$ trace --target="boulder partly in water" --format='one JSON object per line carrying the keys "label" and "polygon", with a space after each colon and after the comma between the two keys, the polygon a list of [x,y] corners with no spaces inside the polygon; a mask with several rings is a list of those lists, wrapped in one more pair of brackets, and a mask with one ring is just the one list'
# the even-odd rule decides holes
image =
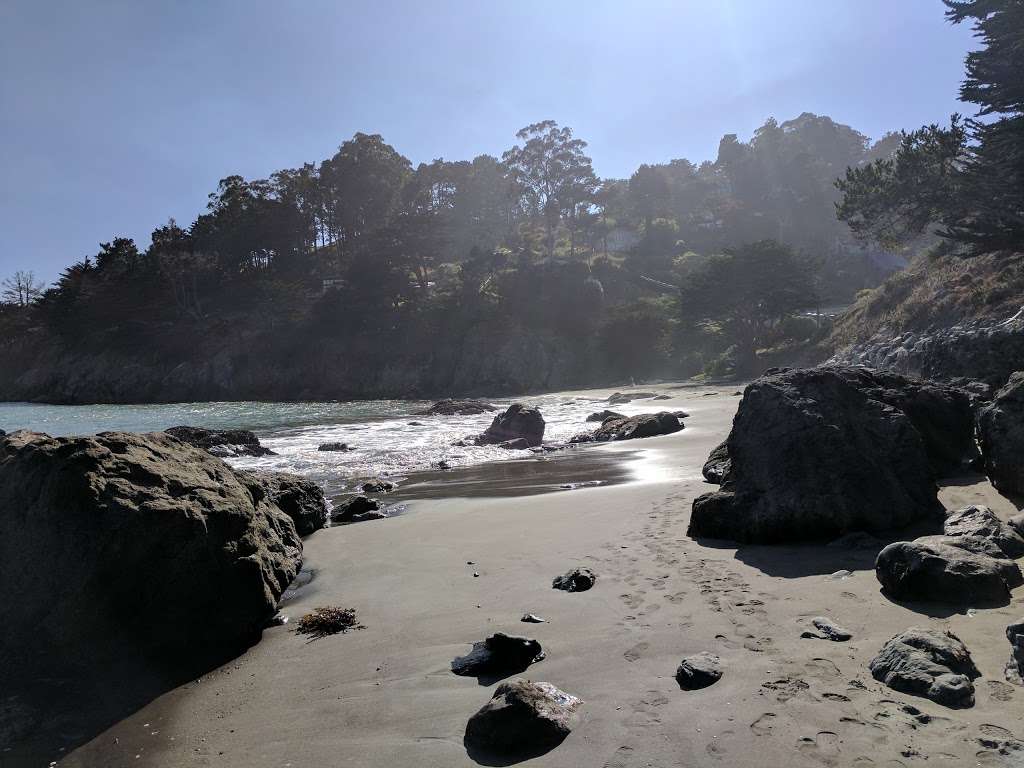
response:
{"label": "boulder partly in water", "polygon": [[253,431],[241,429],[219,430],[190,426],[177,426],[165,430],[165,432],[188,444],[202,449],[219,458],[224,458],[246,456],[257,457],[277,455],[272,451],[263,446]]}
{"label": "boulder partly in water", "polygon": [[499,444],[520,439],[525,440],[528,447],[539,446],[542,442],[545,430],[545,422],[539,410],[535,407],[525,405],[521,403],[514,403],[503,412],[494,417],[491,425],[480,435],[476,438],[476,442],[481,445]]}
{"label": "boulder partly in water", "polygon": [[967,395],[954,388],[863,368],[835,366],[771,371],[746,388],[724,450],[717,458],[728,457],[728,470],[718,491],[702,495],[694,502],[689,535],[761,543],[832,539],[854,531],[880,533],[926,519],[941,519],[942,507],[938,500],[936,479],[960,468],[974,455],[973,422]]}
{"label": "boulder partly in water", "polygon": [[497,407],[485,401],[473,399],[445,399],[436,402],[429,407],[416,413],[416,415],[473,415],[496,411]]}

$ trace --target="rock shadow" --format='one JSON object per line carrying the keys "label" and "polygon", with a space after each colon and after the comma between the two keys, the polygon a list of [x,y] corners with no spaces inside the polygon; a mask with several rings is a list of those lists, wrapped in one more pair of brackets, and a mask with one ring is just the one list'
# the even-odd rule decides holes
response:
{"label": "rock shadow", "polygon": [[43,766],[63,762],[78,748],[91,741],[119,722],[132,715],[162,695],[208,674],[241,655],[247,648],[236,648],[230,651],[212,652],[170,665],[126,654],[126,658],[110,662],[90,664],[88,656],[76,665],[49,663],[21,666],[0,662],[0,766]]}
{"label": "rock shadow", "polygon": [[1009,594],[1005,599],[995,600],[982,600],[974,601],[969,604],[951,603],[932,601],[906,601],[897,599],[891,595],[884,589],[880,588],[879,593],[884,599],[893,604],[926,617],[933,618],[946,619],[955,615],[965,615],[969,609],[990,609],[1006,607],[1012,602],[1012,598]]}
{"label": "rock shadow", "polygon": [[[499,752],[481,747],[473,743],[468,735],[464,736],[463,744],[470,759],[480,765],[494,767],[510,766],[540,757],[556,749],[564,740],[568,734],[565,735],[556,743],[546,744],[542,746],[525,746],[520,750],[513,752]],[[524,744],[528,744],[529,740],[524,733]]]}

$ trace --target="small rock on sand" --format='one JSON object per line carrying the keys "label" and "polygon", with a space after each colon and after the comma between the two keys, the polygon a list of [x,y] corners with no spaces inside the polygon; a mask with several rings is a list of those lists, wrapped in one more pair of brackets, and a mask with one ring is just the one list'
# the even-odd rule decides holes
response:
{"label": "small rock on sand", "polygon": [[696,690],[705,688],[717,682],[723,675],[720,659],[717,655],[706,652],[701,652],[684,658],[677,669],[675,677],[681,689],[686,690]]}
{"label": "small rock on sand", "polygon": [[582,700],[548,683],[517,679],[500,684],[495,690],[492,699],[470,718],[465,733],[465,742],[471,753],[494,754],[509,758],[514,756],[519,759],[540,755],[558,746],[572,730]]}
{"label": "small rock on sand", "polygon": [[852,633],[836,623],[828,617],[816,617],[811,621],[818,632],[806,631],[801,634],[802,638],[830,640],[836,642],[846,642],[852,638]]}
{"label": "small rock on sand", "polygon": [[553,588],[571,592],[579,592],[586,591],[593,587],[597,578],[596,574],[591,570],[587,568],[575,568],[562,575],[555,578],[552,583]]}
{"label": "small rock on sand", "polygon": [[[332,523],[344,523],[357,522],[367,519],[375,519],[365,516],[370,513],[379,512],[379,502],[362,495],[351,498],[334,508],[331,515]],[[382,512],[379,516],[386,516]]]}
{"label": "small rock on sand", "polygon": [[526,623],[544,623],[547,621],[541,617],[531,613],[527,613],[521,617],[520,621]]}

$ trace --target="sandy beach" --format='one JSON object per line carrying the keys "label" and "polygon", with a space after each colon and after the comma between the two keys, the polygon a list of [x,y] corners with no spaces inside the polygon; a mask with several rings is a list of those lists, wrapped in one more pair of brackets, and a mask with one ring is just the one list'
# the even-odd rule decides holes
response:
{"label": "sandy beach", "polygon": [[[546,681],[584,699],[579,725],[560,746],[527,765],[644,768],[707,765],[737,766],[1012,765],[1023,758],[998,754],[1020,729],[1018,706],[1024,692],[1004,681],[1003,668],[1010,651],[1003,628],[1023,613],[1019,596],[1008,607],[951,614],[896,604],[882,596],[872,568],[877,550],[849,550],[818,546],[709,546],[686,537],[691,501],[710,488],[699,471],[710,450],[726,436],[739,398],[725,390],[671,389],[659,408],[688,410],[685,430],[674,435],[579,451],[581,463],[591,452],[639,451],[639,471],[629,482],[530,495],[407,500],[407,512],[391,519],[319,531],[305,540],[305,569],[312,577],[281,609],[292,622],[266,631],[259,645],[203,678],[170,690],[69,754],[54,757],[58,765],[95,768],[215,766],[227,768],[326,768],[330,766],[449,768],[477,765],[462,743],[467,719],[490,699],[495,684],[452,674],[449,662],[495,631],[534,636],[548,655],[521,676]],[[866,665],[889,637],[914,625],[949,629],[964,641],[981,671],[974,708],[957,711],[889,689],[872,679]],[[365,629],[311,641],[293,630],[296,618],[322,604],[353,607]],[[720,655],[726,672],[718,684],[700,691],[681,691],[673,676],[682,656],[706,650]],[[948,508],[983,501],[1005,517],[1017,510],[985,481],[968,478],[944,487],[940,496]],[[816,615],[831,617],[854,633],[847,644],[799,638]],[[594,589],[576,594],[551,589],[552,578],[575,566],[588,566],[599,575]],[[542,625],[519,622],[526,611],[546,618]],[[572,476],[571,457],[560,471]]]}

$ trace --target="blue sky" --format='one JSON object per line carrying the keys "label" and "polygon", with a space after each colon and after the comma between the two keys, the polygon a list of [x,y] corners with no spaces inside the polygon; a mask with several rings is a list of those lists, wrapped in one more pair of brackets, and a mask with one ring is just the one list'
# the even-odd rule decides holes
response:
{"label": "blue sky", "polygon": [[173,216],[183,225],[191,222],[220,178],[235,172],[253,178],[329,156],[356,131],[378,133],[414,162],[469,158],[482,153],[500,155],[523,125],[551,117],[586,139],[599,175],[626,177],[642,162],[713,159],[721,135],[734,132],[745,138],[770,115],[783,121],[805,111],[828,115],[875,138],[889,130],[945,121],[952,111],[972,112],[956,98],[965,53],[974,45],[969,28],[947,25],[940,0],[705,0],[611,2],[574,0],[389,2],[266,1],[0,0],[0,276],[28,268],[47,280],[115,235],[132,236],[144,247],[153,228]]}

